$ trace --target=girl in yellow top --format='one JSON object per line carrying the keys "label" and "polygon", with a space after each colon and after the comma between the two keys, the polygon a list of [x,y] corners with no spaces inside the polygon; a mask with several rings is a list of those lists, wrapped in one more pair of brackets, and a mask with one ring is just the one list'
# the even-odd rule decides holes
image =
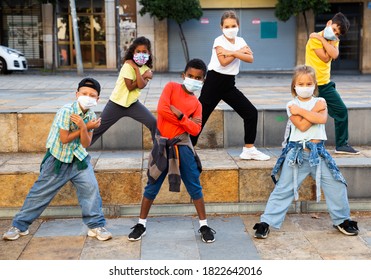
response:
{"label": "girl in yellow top", "polygon": [[123,117],[130,117],[143,124],[151,131],[152,139],[154,139],[156,128],[156,119],[153,115],[138,99],[141,91],[152,77],[152,67],[151,44],[148,38],[142,37],[138,37],[133,42],[128,49],[124,58],[124,64],[121,69],[113,91],[108,102],[103,110],[101,114],[101,126],[95,130],[93,135],[92,144],[110,128],[114,124]]}

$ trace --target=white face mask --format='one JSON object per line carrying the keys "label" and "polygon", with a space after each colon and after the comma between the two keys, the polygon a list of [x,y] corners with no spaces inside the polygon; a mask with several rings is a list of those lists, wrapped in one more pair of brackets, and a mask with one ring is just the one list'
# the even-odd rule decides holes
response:
{"label": "white face mask", "polygon": [[203,83],[202,81],[197,80],[186,77],[184,78],[183,84],[188,91],[193,93],[196,92],[200,91],[202,89]]}
{"label": "white face mask", "polygon": [[88,109],[97,105],[97,101],[96,99],[89,96],[80,95],[77,100],[83,109]]}
{"label": "white face mask", "polygon": [[308,98],[312,96],[314,92],[315,88],[315,86],[303,87],[299,86],[295,86],[295,90],[298,96],[302,97],[303,98]]}
{"label": "white face mask", "polygon": [[329,26],[327,26],[324,30],[324,38],[328,39],[326,40],[336,41],[338,39],[334,33],[331,25]]}
{"label": "white face mask", "polygon": [[233,28],[223,28],[223,30],[222,30],[224,35],[229,39],[234,39],[236,37],[239,30],[239,28],[237,27]]}

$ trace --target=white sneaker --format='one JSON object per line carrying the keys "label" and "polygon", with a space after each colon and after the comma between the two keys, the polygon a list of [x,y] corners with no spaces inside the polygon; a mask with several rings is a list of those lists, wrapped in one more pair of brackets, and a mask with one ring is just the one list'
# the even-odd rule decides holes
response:
{"label": "white sneaker", "polygon": [[250,148],[243,147],[243,150],[241,154],[240,153],[240,158],[243,159],[248,160],[252,159],[254,160],[265,161],[270,159],[270,156],[267,155],[261,152],[254,147]]}
{"label": "white sneaker", "polygon": [[29,234],[29,230],[23,231],[25,232],[20,231],[17,227],[12,226],[8,231],[3,234],[3,239],[6,240],[15,240],[19,238],[20,236],[24,236]]}
{"label": "white sneaker", "polygon": [[107,240],[112,238],[112,234],[108,230],[103,227],[97,227],[99,228],[89,229],[88,234],[88,236],[92,237],[96,237],[98,240],[103,241]]}

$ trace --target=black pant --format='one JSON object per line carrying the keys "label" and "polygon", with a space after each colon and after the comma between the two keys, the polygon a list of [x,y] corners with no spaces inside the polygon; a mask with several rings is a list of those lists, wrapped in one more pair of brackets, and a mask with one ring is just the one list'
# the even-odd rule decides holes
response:
{"label": "black pant", "polygon": [[[258,114],[257,110],[253,104],[248,100],[242,92],[235,87],[235,76],[222,74],[221,74],[212,70],[207,72],[207,76],[200,95],[199,100],[202,105],[202,128],[204,127],[210,115],[221,100],[225,102],[235,110],[244,121],[244,144],[254,144],[256,138]],[[195,136],[191,136],[192,144],[196,145],[199,135]]]}
{"label": "black pant", "polygon": [[138,101],[132,104],[128,107],[124,107],[117,104],[109,100],[106,105],[101,114],[101,125],[96,129],[94,129],[91,145],[109,129],[113,125],[120,119],[123,117],[130,117],[139,122],[145,125],[151,132],[152,139],[154,142],[157,127],[157,123],[156,119],[153,115],[143,104]]}

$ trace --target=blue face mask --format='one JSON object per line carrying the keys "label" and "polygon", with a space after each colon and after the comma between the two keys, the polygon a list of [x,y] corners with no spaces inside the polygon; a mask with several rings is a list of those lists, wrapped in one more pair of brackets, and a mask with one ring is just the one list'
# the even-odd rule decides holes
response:
{"label": "blue face mask", "polygon": [[328,40],[334,41],[338,40],[338,39],[334,33],[331,25],[329,26],[327,26],[324,30],[324,38],[326,38]]}
{"label": "blue face mask", "polygon": [[193,93],[194,92],[200,91],[202,89],[203,83],[202,81],[197,80],[186,77],[184,78],[183,84],[187,90],[188,91]]}

